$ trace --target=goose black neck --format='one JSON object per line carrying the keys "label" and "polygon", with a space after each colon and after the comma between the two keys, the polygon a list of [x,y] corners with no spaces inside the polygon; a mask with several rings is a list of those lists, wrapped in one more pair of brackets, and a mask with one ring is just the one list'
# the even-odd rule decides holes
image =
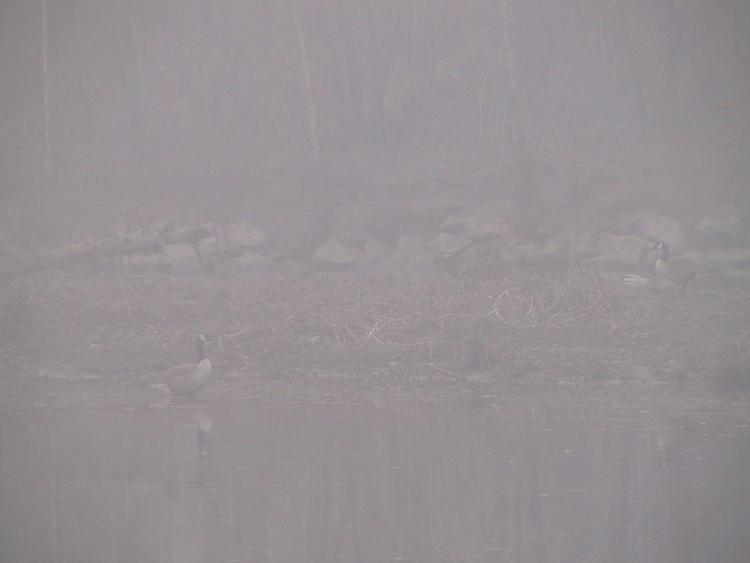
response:
{"label": "goose black neck", "polygon": [[203,361],[201,360],[205,359],[204,346],[203,339],[199,337],[196,342],[196,351],[198,362]]}
{"label": "goose black neck", "polygon": [[671,255],[671,251],[670,253],[668,246],[666,244],[662,244],[662,253],[661,258],[663,261],[667,261]]}

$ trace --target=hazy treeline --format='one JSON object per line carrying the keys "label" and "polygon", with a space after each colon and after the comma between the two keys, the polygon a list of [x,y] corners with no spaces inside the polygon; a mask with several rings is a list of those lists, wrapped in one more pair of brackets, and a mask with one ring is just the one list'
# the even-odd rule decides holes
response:
{"label": "hazy treeline", "polygon": [[[343,199],[397,186],[399,193],[427,182],[491,189],[511,176],[522,182],[547,162],[556,167],[572,163],[585,182],[640,181],[640,176],[619,177],[625,170],[648,174],[652,167],[688,165],[700,170],[696,184],[741,197],[747,176],[750,67],[750,5],[740,0],[528,1],[497,0],[321,1],[247,2],[72,0],[68,2],[8,0],[0,5],[0,105],[1,227],[16,238],[38,243],[77,223],[103,222],[146,202],[214,199],[226,210],[249,198],[273,198],[283,191],[339,194]],[[689,167],[683,175],[697,177]]]}

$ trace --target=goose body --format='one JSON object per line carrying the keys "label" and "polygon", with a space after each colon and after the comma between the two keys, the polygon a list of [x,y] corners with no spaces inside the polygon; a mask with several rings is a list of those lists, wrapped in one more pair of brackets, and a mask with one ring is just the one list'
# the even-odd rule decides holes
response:
{"label": "goose body", "polygon": [[212,370],[212,365],[209,359],[204,356],[204,345],[206,338],[202,333],[198,338],[196,344],[196,350],[198,358],[197,363],[189,363],[175,366],[164,372],[160,378],[167,386],[171,391],[177,395],[191,395],[205,388],[210,382]]}
{"label": "goose body", "polygon": [[672,257],[669,247],[662,240],[655,244],[653,248],[661,252],[655,263],[655,269],[658,276],[680,286],[681,293],[684,294],[689,283],[693,281],[698,273],[711,271],[704,266],[686,258]]}

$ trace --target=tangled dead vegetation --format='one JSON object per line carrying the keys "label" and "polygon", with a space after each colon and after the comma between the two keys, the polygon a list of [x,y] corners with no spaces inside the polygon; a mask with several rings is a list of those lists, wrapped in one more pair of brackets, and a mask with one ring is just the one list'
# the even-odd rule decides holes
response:
{"label": "tangled dead vegetation", "polygon": [[515,282],[506,278],[505,286],[493,301],[492,312],[499,321],[510,326],[530,328],[543,326],[551,327],[574,323],[588,319],[617,326],[610,314],[615,296],[614,288],[600,277],[583,268],[576,268],[558,280],[551,281],[540,278]]}
{"label": "tangled dead vegetation", "polygon": [[363,275],[338,273],[303,276],[187,277],[87,277],[55,271],[38,274],[28,282],[28,306],[1,350],[2,359],[22,374],[65,375],[93,374],[128,377],[147,375],[190,357],[192,339],[199,330],[213,334],[219,344],[209,351],[218,373],[242,378],[272,376],[292,377],[339,376],[401,386],[406,381],[509,381],[658,378],[709,374],[718,369],[728,340],[741,349],[750,342],[750,301],[746,292],[713,293],[687,299],[675,294],[614,286],[586,269],[577,269],[562,275],[520,273],[507,277],[428,277],[380,272]]}

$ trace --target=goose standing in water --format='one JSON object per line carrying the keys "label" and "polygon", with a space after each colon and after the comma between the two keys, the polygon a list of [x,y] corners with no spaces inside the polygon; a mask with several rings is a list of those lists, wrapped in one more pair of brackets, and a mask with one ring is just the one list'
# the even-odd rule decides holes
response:
{"label": "goose standing in water", "polygon": [[212,365],[209,359],[205,357],[204,348],[207,339],[204,334],[200,334],[196,341],[197,363],[191,363],[175,366],[162,373],[158,378],[160,382],[166,383],[167,387],[176,395],[191,395],[205,388],[210,382],[212,370]]}

